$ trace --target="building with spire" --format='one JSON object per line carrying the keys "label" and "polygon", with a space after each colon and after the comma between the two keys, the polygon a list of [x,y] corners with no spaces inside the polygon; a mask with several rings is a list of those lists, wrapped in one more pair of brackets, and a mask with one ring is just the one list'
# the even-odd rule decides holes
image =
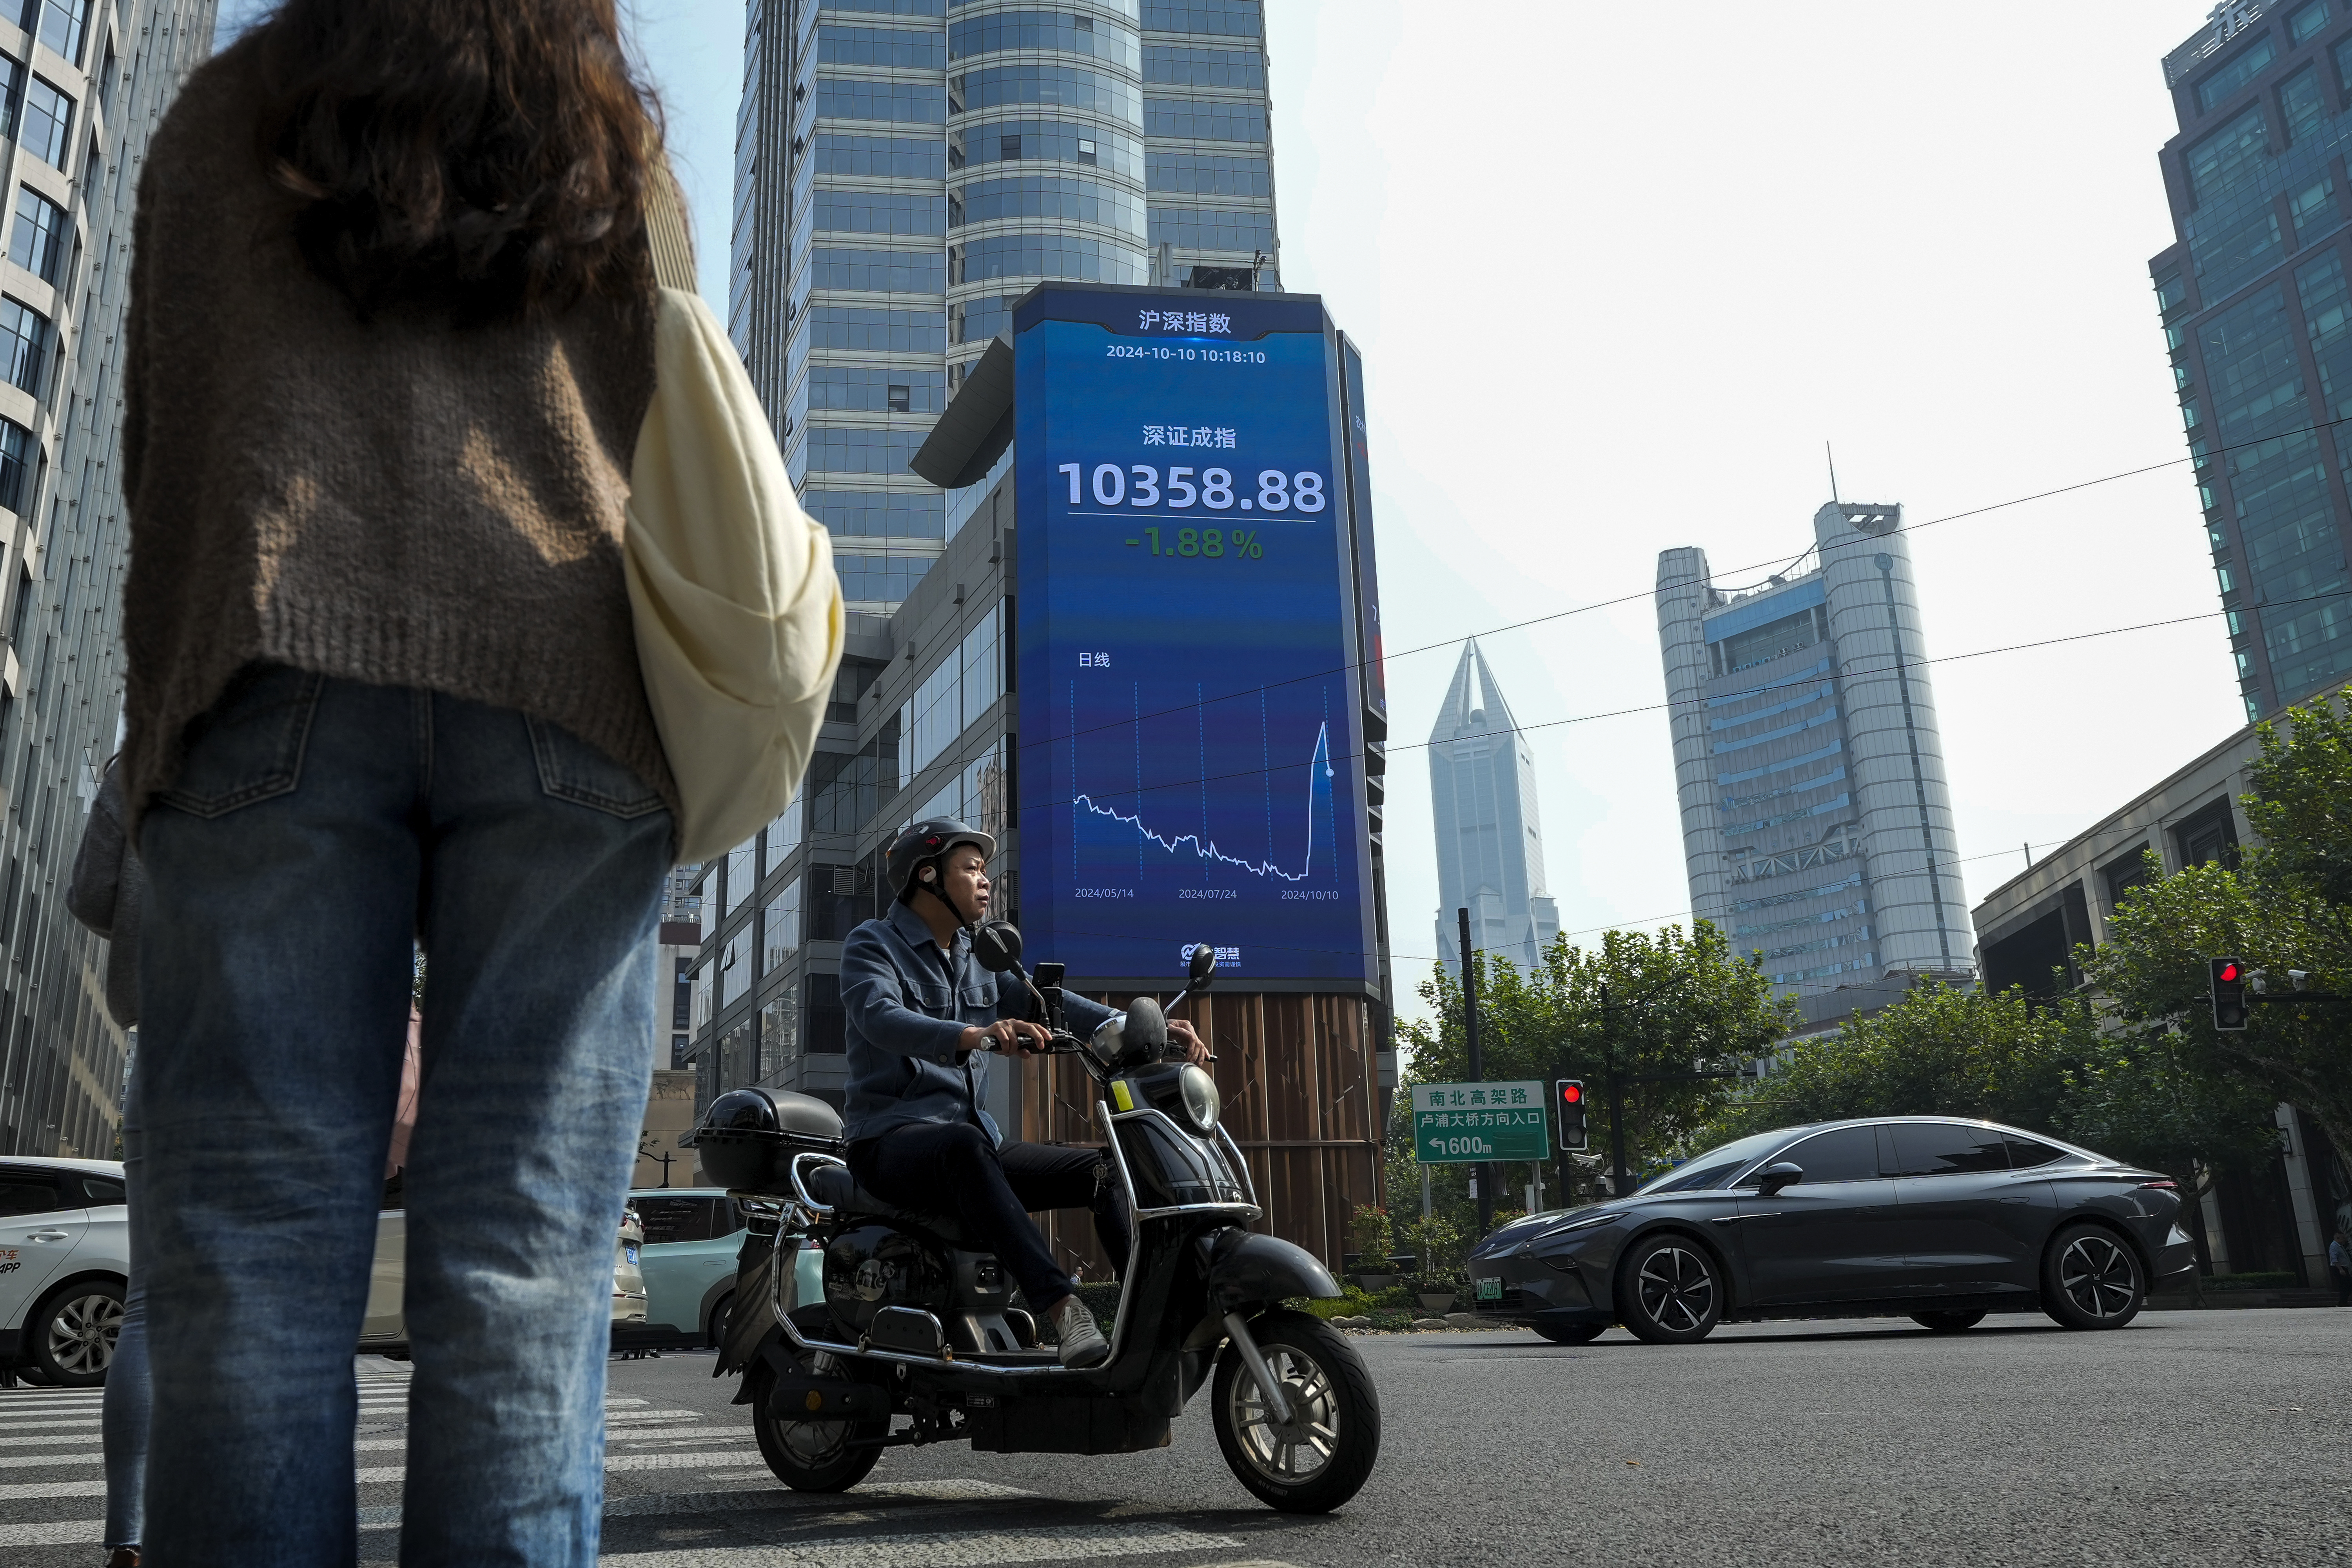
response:
{"label": "building with spire", "polygon": [[1900,506],[1830,502],[1814,514],[1815,544],[1795,567],[1748,589],[1715,586],[1703,550],[1676,548],[1660,553],[1656,601],[1693,914],[1727,931],[1735,951],[1760,952],[1766,973],[1818,1023],[1853,1011],[1853,988],[1972,974],[1971,930],[1962,889],[1936,716]]}
{"label": "building with spire", "polygon": [[1472,945],[1528,970],[1559,931],[1556,904],[1547,893],[1533,756],[1475,639],[1466,643],[1431,736],[1429,753],[1441,901],[1436,921],[1437,952],[1457,974],[1460,967],[1458,910],[1470,910]]}

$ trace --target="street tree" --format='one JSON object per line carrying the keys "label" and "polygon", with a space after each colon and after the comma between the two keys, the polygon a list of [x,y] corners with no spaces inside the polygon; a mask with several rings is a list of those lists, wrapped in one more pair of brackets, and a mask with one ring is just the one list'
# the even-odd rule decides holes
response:
{"label": "street tree", "polygon": [[[1797,1021],[1794,1001],[1778,996],[1754,958],[1734,954],[1720,930],[1705,921],[1651,932],[1610,931],[1591,948],[1555,940],[1528,972],[1490,954],[1474,954],[1484,1075],[1488,1080],[1580,1077],[1592,1086],[1589,1123],[1594,1151],[1609,1150],[1612,1136],[1607,1086],[1612,1072],[1622,1083],[1629,1165],[1638,1173],[1685,1143],[1730,1094],[1729,1079],[1693,1075],[1732,1071],[1769,1049]],[[1409,1082],[1461,1081],[1468,1073],[1462,987],[1441,965],[1419,987],[1432,1017],[1405,1026]],[[1438,1179],[1466,1196],[1462,1174],[1449,1171]]]}

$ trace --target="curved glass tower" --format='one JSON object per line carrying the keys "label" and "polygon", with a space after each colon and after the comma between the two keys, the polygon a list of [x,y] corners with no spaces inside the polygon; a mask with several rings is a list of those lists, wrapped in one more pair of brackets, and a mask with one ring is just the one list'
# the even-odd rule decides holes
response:
{"label": "curved glass tower", "polygon": [[1781,574],[1755,588],[1730,592],[1713,585],[1705,552],[1686,547],[1660,553],[1656,601],[1693,913],[1727,930],[1736,952],[1760,952],[1766,971],[1782,989],[1813,998],[1844,986],[1909,975],[1963,976],[1972,969],[1970,935],[1909,557],[1897,507],[1831,502],[1816,511],[1810,569]]}
{"label": "curved glass tower", "polygon": [[744,89],[737,136],[729,326],[776,427],[803,504],[829,528],[851,613],[886,614],[905,598],[961,521],[940,491],[907,466],[965,374],[1007,321],[1010,302],[1045,279],[1238,289],[1279,287],[1260,0],[1071,0],[1047,10],[1032,0],[747,0]]}

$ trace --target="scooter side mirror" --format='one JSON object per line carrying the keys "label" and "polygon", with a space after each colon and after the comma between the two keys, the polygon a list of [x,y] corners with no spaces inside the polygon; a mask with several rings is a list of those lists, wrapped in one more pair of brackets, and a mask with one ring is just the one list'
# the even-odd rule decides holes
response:
{"label": "scooter side mirror", "polygon": [[1198,944],[1193,948],[1189,966],[1188,990],[1196,992],[1208,990],[1217,965],[1214,949],[1206,944]]}
{"label": "scooter side mirror", "polygon": [[982,922],[971,933],[971,948],[975,959],[984,970],[992,973],[1007,973],[1018,964],[1022,951],[1022,938],[1017,929],[1008,921],[993,920]]}

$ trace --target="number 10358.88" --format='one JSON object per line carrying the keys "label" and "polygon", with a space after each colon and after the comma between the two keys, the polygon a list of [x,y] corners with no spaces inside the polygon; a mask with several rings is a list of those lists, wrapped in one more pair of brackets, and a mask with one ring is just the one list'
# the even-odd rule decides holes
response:
{"label": "number 10358.88", "polygon": [[1318,472],[1264,469],[1256,475],[1256,493],[1236,489],[1234,473],[1223,468],[1170,467],[1164,470],[1150,465],[1097,464],[1087,472],[1086,464],[1061,463],[1055,471],[1066,479],[1068,504],[1080,507],[1089,499],[1101,507],[1189,509],[1197,506],[1212,511],[1235,510],[1258,513],[1320,513],[1328,504],[1324,475]]}

